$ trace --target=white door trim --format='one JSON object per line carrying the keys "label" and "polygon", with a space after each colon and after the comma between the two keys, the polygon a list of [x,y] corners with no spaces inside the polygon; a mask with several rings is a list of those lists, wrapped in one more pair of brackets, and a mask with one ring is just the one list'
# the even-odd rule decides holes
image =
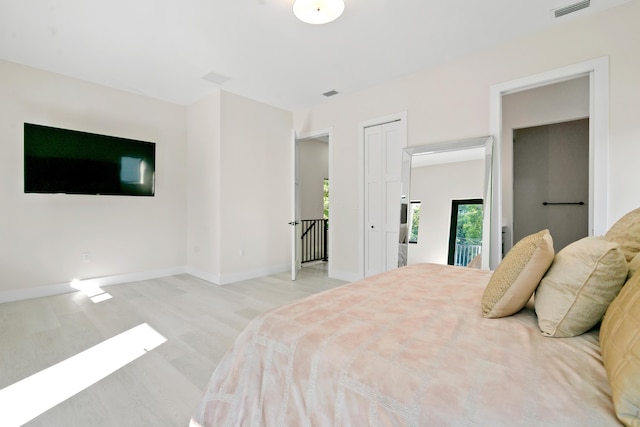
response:
{"label": "white door trim", "polygon": [[292,132],[292,155],[293,159],[292,164],[293,173],[292,200],[292,220],[289,224],[293,227],[291,231],[291,280],[295,281],[297,277],[297,273],[300,265],[299,252],[299,235],[300,209],[299,168],[299,141],[295,129]]}
{"label": "white door trim", "polygon": [[333,127],[310,131],[299,134],[297,140],[300,142],[310,139],[314,139],[327,136],[328,142],[328,176],[330,189],[329,190],[329,216],[328,245],[328,277],[332,278],[335,277],[333,267],[333,263],[332,259],[335,253],[334,248],[334,233],[335,227],[331,226],[332,211],[335,215],[334,205],[333,192],[330,187],[334,184],[333,177]]}
{"label": "white door trim", "polygon": [[365,275],[365,205],[364,176],[365,148],[365,128],[392,122],[399,121],[401,125],[405,139],[403,146],[408,147],[407,111],[400,112],[380,117],[359,122],[357,130],[358,132],[358,140],[359,160],[358,164],[359,194],[359,207],[358,212],[359,222],[358,231],[359,253],[359,277],[364,279]]}
{"label": "white door trim", "polygon": [[595,59],[567,66],[530,76],[491,86],[490,91],[490,131],[494,138],[494,177],[493,187],[497,193],[494,202],[491,228],[492,232],[490,268],[495,269],[501,260],[502,200],[501,144],[502,134],[502,96],[587,75],[590,77],[590,146],[589,160],[590,164],[589,195],[589,235],[604,235],[608,227],[608,212],[609,208],[608,191],[608,157],[609,135],[609,57],[601,57]]}

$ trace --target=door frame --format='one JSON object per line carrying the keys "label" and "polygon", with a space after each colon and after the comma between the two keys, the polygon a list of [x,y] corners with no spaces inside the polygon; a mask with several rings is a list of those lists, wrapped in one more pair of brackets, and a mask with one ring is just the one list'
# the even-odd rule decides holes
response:
{"label": "door frame", "polygon": [[292,202],[292,220],[289,224],[293,227],[291,234],[291,280],[295,281],[299,270],[301,266],[300,253],[300,226],[301,222],[300,213],[301,209],[300,200],[300,190],[299,186],[300,178],[299,173],[300,169],[299,160],[299,141],[295,130],[292,130],[292,155],[293,159],[292,164],[293,171]]}
{"label": "door frame", "polygon": [[[359,222],[358,230],[359,252],[358,256],[359,264],[359,278],[365,278],[365,255],[366,251],[365,244],[365,228],[366,224],[365,217],[365,181],[364,177],[365,167],[365,129],[369,127],[376,126],[398,121],[400,124],[404,138],[403,146],[408,148],[408,134],[407,111],[403,111],[380,117],[359,122],[357,130],[358,132],[358,140],[359,160],[358,164],[359,194],[359,210],[358,214]],[[399,206],[401,201],[398,201]]]}
{"label": "door frame", "polygon": [[[332,260],[334,252],[334,240],[333,236],[335,227],[332,226],[332,212],[334,211],[333,194],[332,188],[333,184],[333,127],[329,128],[326,128],[302,133],[297,135],[295,143],[303,143],[308,140],[315,139],[322,137],[326,137],[328,141],[328,168],[329,190],[329,227],[327,236],[328,242],[327,250],[328,256],[328,277],[334,277],[333,270],[333,262]],[[294,168],[299,172],[299,167]],[[300,198],[296,201],[300,204]],[[296,162],[300,161],[296,158]],[[294,175],[294,180],[297,179]]]}
{"label": "door frame", "polygon": [[590,87],[589,104],[589,235],[605,235],[608,225],[608,211],[609,207],[608,192],[609,107],[609,58],[605,56],[518,79],[490,86],[490,131],[494,138],[494,170],[492,186],[497,193],[493,201],[491,224],[492,231],[490,268],[494,270],[501,261],[502,223],[502,115],[502,96],[589,75]]}

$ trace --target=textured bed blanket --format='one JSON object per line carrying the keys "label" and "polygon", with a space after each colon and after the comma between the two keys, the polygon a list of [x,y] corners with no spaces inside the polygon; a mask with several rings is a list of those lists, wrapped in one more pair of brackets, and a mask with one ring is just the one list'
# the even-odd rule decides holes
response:
{"label": "textured bed blanket", "polygon": [[541,335],[532,309],[528,307],[514,316],[498,319],[486,319],[481,316],[480,299],[491,272],[473,269],[420,263],[381,274],[277,308],[255,319],[240,336],[218,366],[191,421],[192,426],[584,426],[620,425],[615,417],[596,332],[591,332],[575,338],[548,338]]}

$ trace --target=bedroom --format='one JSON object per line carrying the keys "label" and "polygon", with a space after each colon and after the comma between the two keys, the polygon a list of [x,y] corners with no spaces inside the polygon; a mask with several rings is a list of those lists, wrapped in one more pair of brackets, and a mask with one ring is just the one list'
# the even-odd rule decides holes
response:
{"label": "bedroom", "polygon": [[[352,165],[358,162],[356,127],[362,121],[407,110],[409,143],[413,145],[489,134],[489,88],[493,85],[602,56],[609,56],[610,97],[608,225],[640,204],[640,197],[630,184],[640,150],[637,101],[640,97],[640,59],[636,53],[640,32],[635,24],[640,11],[638,0],[616,8],[441,64],[358,93],[337,97],[319,105],[289,112],[221,90],[186,107],[3,61],[0,70],[2,114],[0,132],[4,155],[0,159],[3,177],[2,202],[3,209],[1,262],[3,275],[0,292],[3,301],[54,292],[74,277],[119,277],[128,280],[187,272],[220,284],[286,270],[289,255],[287,219],[289,215],[289,144],[291,127],[300,133],[333,128],[334,237],[333,277],[351,281],[360,278],[361,245],[353,231],[358,228],[358,183]],[[102,133],[154,140],[163,145],[158,157],[164,173],[158,175],[158,196],[151,200],[63,198],[55,196],[45,199],[25,197],[22,191],[20,128],[29,120]],[[238,213],[234,206],[248,199],[270,213],[244,228],[252,212]],[[275,187],[286,189],[266,197],[267,191]]]}

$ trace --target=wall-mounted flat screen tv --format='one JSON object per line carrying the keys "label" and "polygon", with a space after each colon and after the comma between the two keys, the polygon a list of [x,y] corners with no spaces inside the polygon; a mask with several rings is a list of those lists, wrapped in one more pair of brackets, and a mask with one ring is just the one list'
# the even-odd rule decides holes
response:
{"label": "wall-mounted flat screen tv", "polygon": [[53,193],[102,195],[153,196],[155,191],[155,143],[25,123],[24,128],[24,193]]}

